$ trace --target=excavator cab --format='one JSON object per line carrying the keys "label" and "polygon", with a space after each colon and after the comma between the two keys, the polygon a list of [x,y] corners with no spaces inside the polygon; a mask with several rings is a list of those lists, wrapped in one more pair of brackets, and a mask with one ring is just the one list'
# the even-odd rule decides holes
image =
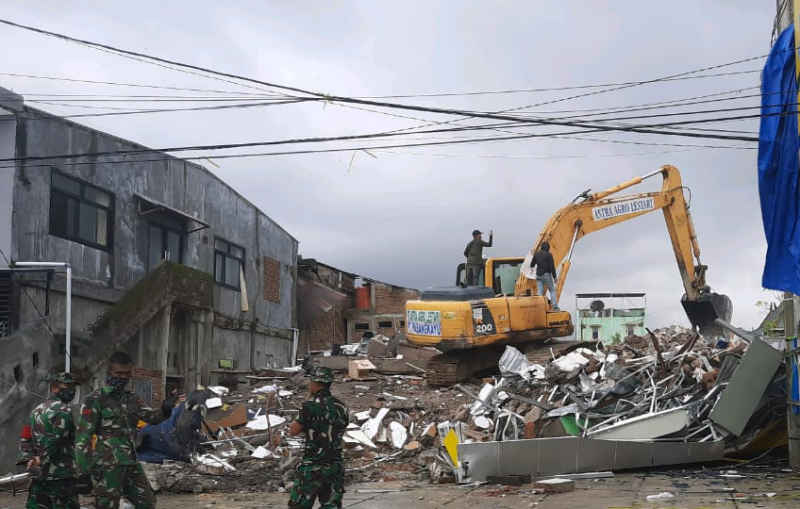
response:
{"label": "excavator cab", "polygon": [[[495,296],[510,296],[514,295],[516,282],[519,277],[521,265],[524,259],[521,257],[506,257],[502,258],[492,258],[484,259],[484,264],[479,273],[478,278],[483,284],[478,286],[484,286],[493,290]],[[456,286],[463,288],[467,286],[466,269],[466,264],[462,263],[457,266]]]}

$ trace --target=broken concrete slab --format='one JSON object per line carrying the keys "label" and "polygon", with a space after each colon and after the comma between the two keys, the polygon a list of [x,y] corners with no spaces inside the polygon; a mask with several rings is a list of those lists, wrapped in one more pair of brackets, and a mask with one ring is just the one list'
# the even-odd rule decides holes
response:
{"label": "broken concrete slab", "polygon": [[348,364],[348,375],[351,379],[360,380],[368,378],[371,372],[376,369],[375,365],[368,359],[361,359],[359,360],[350,360]]}
{"label": "broken concrete slab", "polygon": [[541,490],[545,493],[551,494],[558,493],[566,493],[575,489],[575,480],[564,478],[554,478],[550,479],[539,480],[535,484],[535,488]]}

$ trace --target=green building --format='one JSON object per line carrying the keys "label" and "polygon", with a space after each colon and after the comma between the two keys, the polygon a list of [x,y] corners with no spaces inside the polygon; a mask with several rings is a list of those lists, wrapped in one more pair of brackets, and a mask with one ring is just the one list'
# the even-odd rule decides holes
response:
{"label": "green building", "polygon": [[579,326],[576,332],[579,341],[601,341],[605,344],[612,344],[620,342],[629,335],[645,335],[646,298],[645,293],[582,293],[576,295],[576,307],[579,320]]}

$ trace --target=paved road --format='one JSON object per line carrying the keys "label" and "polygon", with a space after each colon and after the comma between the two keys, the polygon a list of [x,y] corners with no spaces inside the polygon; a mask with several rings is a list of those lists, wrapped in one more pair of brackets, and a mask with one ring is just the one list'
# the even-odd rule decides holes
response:
{"label": "paved road", "polygon": [[[669,474],[625,473],[609,479],[578,480],[574,492],[552,495],[535,494],[530,485],[520,487],[432,485],[421,483],[371,483],[348,486],[344,508],[373,509],[419,508],[498,509],[550,509],[659,507],[664,508],[735,508],[748,507],[771,508],[800,508],[800,475],[784,472],[768,472],[755,475],[749,473],[743,478],[720,478],[721,469],[686,473],[673,472]],[[277,508],[286,507],[287,495],[278,493],[244,493],[236,494],[160,495],[157,507],[163,509],[182,509],[197,508],[216,509]],[[0,494],[0,509],[23,509],[25,500],[23,496],[12,497],[7,494]],[[674,498],[661,502],[648,502],[646,496],[668,491]],[[90,508],[91,499],[84,499],[82,505]]]}

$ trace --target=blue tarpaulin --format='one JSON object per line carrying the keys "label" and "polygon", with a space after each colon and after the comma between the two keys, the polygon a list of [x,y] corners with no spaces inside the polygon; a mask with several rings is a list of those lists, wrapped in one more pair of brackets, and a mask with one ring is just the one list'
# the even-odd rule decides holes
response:
{"label": "blue tarpaulin", "polygon": [[[758,171],[762,218],[768,246],[762,281],[762,287],[800,294],[800,230],[798,192],[800,136],[797,115],[798,108],[797,83],[795,72],[794,29],[791,25],[780,36],[774,45],[765,65],[762,76],[762,113],[759,138]],[[799,399],[797,355],[791,357],[792,389],[792,400]],[[795,338],[786,345],[795,349],[799,341]],[[800,414],[800,408],[793,406],[793,413]]]}
{"label": "blue tarpaulin", "polygon": [[763,223],[768,247],[762,281],[763,288],[800,293],[800,224],[798,198],[798,184],[800,139],[798,135],[797,106],[797,82],[795,77],[794,34],[793,27],[789,27],[780,36],[774,45],[765,65],[762,76],[762,115],[760,127],[758,166],[759,190]]}

